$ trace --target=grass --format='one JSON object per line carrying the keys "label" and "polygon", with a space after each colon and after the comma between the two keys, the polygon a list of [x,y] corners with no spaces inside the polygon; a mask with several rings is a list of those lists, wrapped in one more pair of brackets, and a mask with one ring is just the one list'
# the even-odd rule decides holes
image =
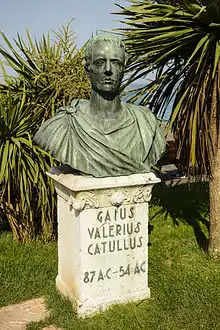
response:
{"label": "grass", "polygon": [[14,241],[13,242],[12,234],[6,233],[2,233],[0,237],[0,306],[5,306],[12,303],[16,303],[20,301],[29,299],[49,293],[53,289],[57,266],[57,244],[53,243],[42,244],[41,242],[35,242],[24,244]]}
{"label": "grass", "polygon": [[193,184],[189,192],[187,185],[181,185],[174,188],[155,186],[150,215],[151,222],[150,231],[149,262],[149,285],[151,289],[151,298],[138,304],[133,303],[114,306],[107,311],[99,314],[92,318],[78,319],[72,309],[71,303],[56,292],[55,285],[55,279],[57,271],[57,249],[56,244],[43,244],[39,242],[22,245],[13,241],[11,234],[2,234],[0,240],[1,266],[1,304],[5,305],[27,299],[44,295],[51,315],[47,320],[29,325],[29,329],[38,329],[53,324],[64,329],[90,329],[99,330],[110,329],[119,330],[134,329],[193,330],[208,329],[206,330],[220,329],[220,262],[211,260],[204,250],[207,244],[208,224],[208,191],[207,184]]}

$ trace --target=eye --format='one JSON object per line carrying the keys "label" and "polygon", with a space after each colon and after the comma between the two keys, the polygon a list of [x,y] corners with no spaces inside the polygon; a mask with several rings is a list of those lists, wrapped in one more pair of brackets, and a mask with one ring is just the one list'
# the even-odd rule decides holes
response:
{"label": "eye", "polygon": [[97,60],[97,62],[96,60],[94,64],[97,66],[100,66],[104,65],[105,61],[103,60]]}
{"label": "eye", "polygon": [[113,65],[117,67],[121,67],[122,65],[122,63],[121,62],[117,60],[113,60],[112,63]]}

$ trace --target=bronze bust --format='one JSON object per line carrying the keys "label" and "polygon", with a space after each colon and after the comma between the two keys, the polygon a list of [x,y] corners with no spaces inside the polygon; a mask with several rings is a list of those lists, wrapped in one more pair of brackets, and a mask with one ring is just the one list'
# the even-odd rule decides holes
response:
{"label": "bronze bust", "polygon": [[90,100],[73,100],[70,105],[59,109],[54,116],[48,120],[41,126],[34,139],[43,149],[47,151],[60,161],[83,173],[99,177],[127,175],[137,173],[149,172],[151,167],[160,159],[165,150],[165,140],[158,125],[155,117],[147,108],[120,101],[119,91],[126,64],[126,54],[125,47],[120,38],[107,34],[94,36],[88,43],[85,56],[85,68],[92,85],[92,91]]}

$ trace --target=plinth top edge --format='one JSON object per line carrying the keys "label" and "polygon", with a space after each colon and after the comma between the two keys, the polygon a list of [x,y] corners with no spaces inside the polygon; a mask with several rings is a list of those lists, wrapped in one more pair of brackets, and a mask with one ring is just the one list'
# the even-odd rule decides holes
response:
{"label": "plinth top edge", "polygon": [[77,175],[71,174],[66,174],[62,173],[54,174],[47,172],[46,174],[55,181],[59,183],[73,191],[91,190],[96,189],[100,189],[120,187],[134,186],[151,184],[155,184],[161,182],[161,181],[153,172],[137,174],[132,174],[127,176],[107,177],[99,178],[88,176]]}

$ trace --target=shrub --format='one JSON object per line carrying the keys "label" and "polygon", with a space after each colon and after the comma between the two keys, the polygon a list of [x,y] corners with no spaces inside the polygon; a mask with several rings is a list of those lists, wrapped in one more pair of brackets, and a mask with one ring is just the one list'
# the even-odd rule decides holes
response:
{"label": "shrub", "polygon": [[[74,37],[71,31],[70,22],[57,32],[52,32],[55,38],[53,42],[49,33],[40,40],[33,42],[27,30],[28,44],[19,35],[15,41],[18,52],[12,45],[3,33],[1,33],[9,51],[0,46],[0,52],[4,59],[1,63],[5,83],[0,87],[0,187],[1,191],[0,200],[0,218],[7,219],[16,239],[22,241],[30,240],[40,234],[43,239],[48,240],[54,237],[56,232],[56,199],[53,184],[46,174],[50,167],[59,163],[33,142],[33,137],[37,130],[44,120],[52,116],[57,108],[68,103],[75,98],[89,98],[91,86],[83,67],[83,49],[77,50]],[[16,73],[16,77],[10,77],[5,71],[5,63],[11,67]]]}

